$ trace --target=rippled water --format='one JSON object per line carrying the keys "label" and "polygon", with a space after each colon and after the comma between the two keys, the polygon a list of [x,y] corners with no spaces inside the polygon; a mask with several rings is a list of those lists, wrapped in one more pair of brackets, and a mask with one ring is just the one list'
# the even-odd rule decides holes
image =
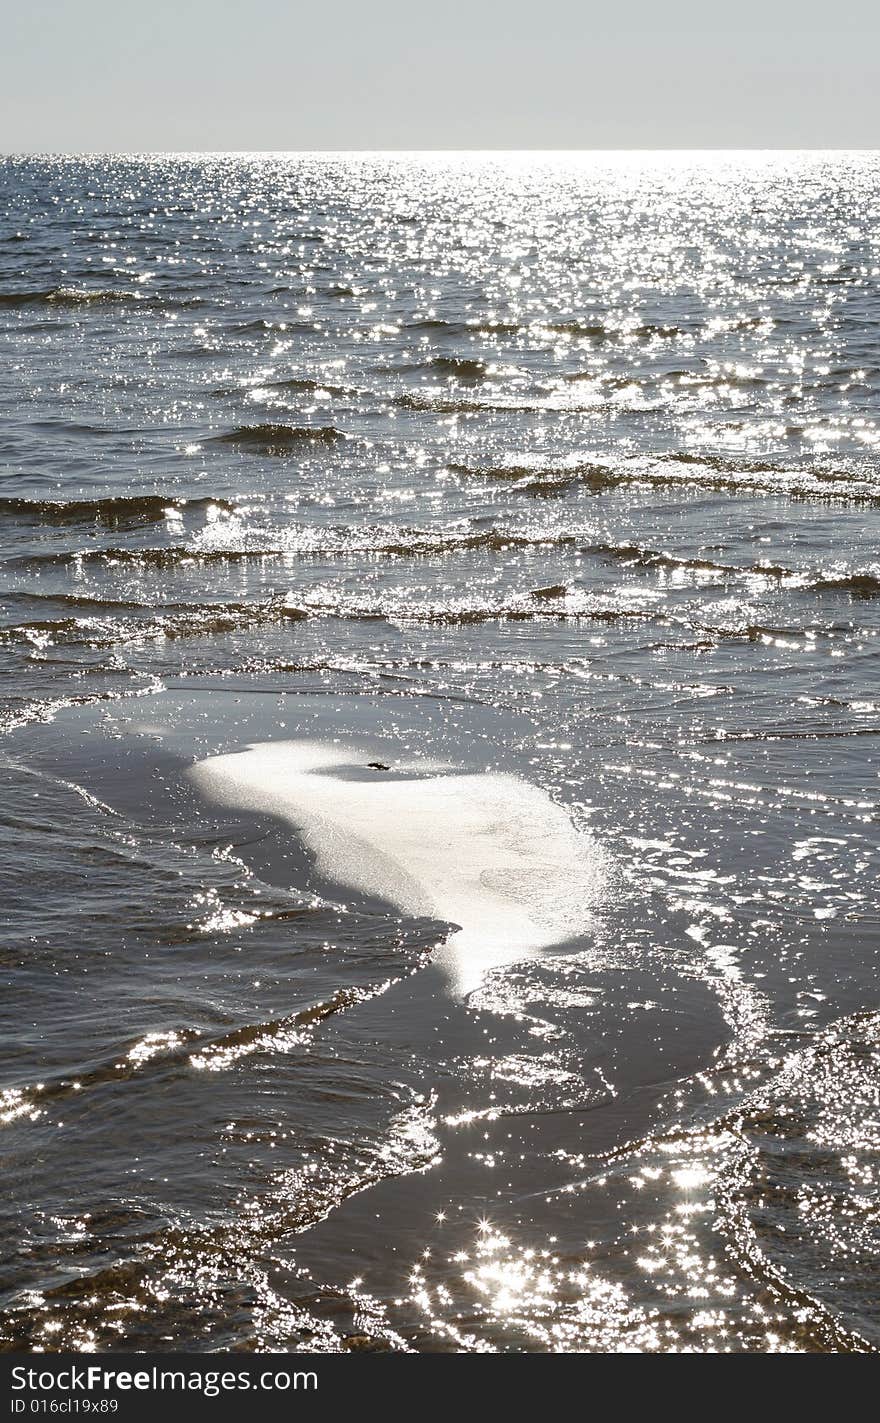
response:
{"label": "rippled water", "polygon": [[[0,518],[2,522],[3,796],[2,1341],[16,1348],[379,1348],[441,1350],[876,1350],[880,1345],[880,1005],[876,986],[880,312],[880,160],[872,154],[6,160],[0,167]],[[440,964],[450,926],[332,880],[283,818],[209,800],[186,773],[195,761],[257,742],[313,739],[344,746],[357,774],[416,763],[516,775],[562,805],[604,866],[591,929],[556,949],[489,968],[464,992]]]}

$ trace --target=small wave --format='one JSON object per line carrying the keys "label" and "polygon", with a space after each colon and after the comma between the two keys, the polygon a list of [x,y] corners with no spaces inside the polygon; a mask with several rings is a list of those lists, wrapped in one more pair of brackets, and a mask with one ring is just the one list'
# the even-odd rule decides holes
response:
{"label": "small wave", "polygon": [[271,320],[264,318],[257,318],[242,322],[231,322],[223,328],[230,334],[257,334],[311,332],[315,330],[315,323],[306,323],[298,321],[280,320]]}
{"label": "small wave", "polygon": [[848,592],[857,597],[873,597],[880,594],[880,575],[868,572],[851,572],[838,575],[822,575],[816,580],[814,587],[822,590]]}
{"label": "small wave", "polygon": [[187,510],[208,510],[213,508],[231,511],[233,506],[223,498],[203,498],[187,499],[169,495],[139,495],[109,496],[69,500],[51,500],[8,497],[0,499],[0,516],[49,526],[63,526],[94,522],[109,528],[123,528],[164,521],[171,513],[179,514]]}
{"label": "small wave", "polygon": [[234,445],[267,455],[283,455],[309,444],[321,444],[328,445],[344,439],[343,433],[331,426],[295,426],[268,423],[264,424],[241,426],[223,434],[213,437],[214,443]]}
{"label": "small wave", "polygon": [[[96,597],[83,593],[65,593],[17,592],[6,596],[5,602],[31,604],[36,606],[53,605],[84,611],[113,612],[148,611],[147,606],[137,600],[111,599]],[[18,627],[27,627],[29,624],[19,624]]]}
{"label": "small wave", "polygon": [[756,494],[880,504],[880,482],[843,471],[819,469],[787,469],[762,461],[732,461],[719,455],[674,454],[625,457],[614,466],[597,459],[568,460],[553,464],[519,461],[485,466],[451,462],[446,468],[457,475],[508,481],[528,494],[558,494],[573,486],[584,485],[599,492],[625,483],[740,491]]}
{"label": "small wave", "polygon": [[169,544],[164,546],[138,547],[111,546],[28,554],[3,560],[9,567],[45,567],[105,563],[111,567],[118,565],[132,565],[138,567],[170,568],[180,564],[239,559],[280,554],[283,550],[268,547],[260,549],[229,546],[215,549],[181,544]]}
{"label": "small wave", "polygon": [[497,481],[508,481],[528,493],[559,491],[575,483],[583,484],[598,491],[613,488],[627,481],[627,475],[608,466],[590,461],[545,466],[538,464],[516,463],[479,466],[458,462],[450,463],[447,467],[451,473],[466,477],[479,477]]}
{"label": "small wave", "polygon": [[565,587],[507,594],[495,600],[484,600],[465,597],[418,603],[404,593],[390,593],[375,604],[331,588],[317,589],[300,597],[295,606],[302,615],[339,617],[357,620],[382,620],[394,623],[437,624],[455,626],[503,621],[528,621],[541,619],[610,622],[621,620],[668,619],[664,611],[649,601],[641,604],[638,600],[589,593]]}
{"label": "small wave", "polygon": [[[684,334],[679,326],[656,323],[645,323],[635,326],[621,326],[600,322],[589,322],[575,319],[566,321],[556,321],[543,324],[544,328],[556,333],[600,340],[618,340],[630,338],[649,339],[656,337],[667,339],[675,338]],[[543,323],[537,323],[539,329]]]}
{"label": "small wave", "polygon": [[619,560],[628,565],[651,569],[658,568],[668,568],[672,569],[687,568],[695,571],[732,572],[741,571],[730,565],[720,564],[708,559],[692,558],[683,557],[634,545],[597,544],[590,547],[587,551],[612,559]]}
{"label": "small wave", "polygon": [[[241,1061],[244,1057],[269,1051],[287,1051],[306,1042],[310,1030],[332,1015],[345,1011],[354,1004],[370,996],[369,991],[347,988],[338,990],[329,999],[288,1017],[264,1023],[250,1024],[233,1030],[204,1044],[199,1051],[189,1056],[189,1062],[195,1070],[219,1071],[226,1070]],[[291,911],[297,914],[309,911]]]}
{"label": "small wave", "polygon": [[876,1278],[876,1226],[878,1215],[876,1161],[880,1140],[877,1106],[880,1083],[880,1014],[868,1010],[837,1021],[801,1049],[784,1055],[775,1076],[750,1096],[736,1118],[737,1147],[717,1184],[716,1203],[729,1250],[802,1321],[815,1316],[824,1333],[823,1347],[834,1352],[876,1352],[880,1345],[880,1314],[870,1282]]}
{"label": "small wave", "polygon": [[459,552],[479,551],[502,552],[509,549],[542,548],[570,546],[578,542],[575,533],[556,529],[520,531],[498,526],[487,529],[475,529],[470,525],[435,530],[382,525],[368,525],[357,529],[345,526],[253,527],[233,518],[211,522],[181,552],[182,556],[217,557],[231,556],[338,557],[373,555],[392,557],[427,557]]}
{"label": "small wave", "polygon": [[505,321],[489,318],[482,320],[477,319],[468,322],[447,320],[440,318],[423,318],[405,323],[406,329],[443,334],[452,337],[472,337],[476,334],[503,335],[515,335],[523,329],[522,324],[514,321]]}
{"label": "small wave", "polygon": [[100,649],[120,645],[244,631],[254,627],[318,617],[398,623],[461,625],[548,618],[607,622],[636,619],[668,619],[662,611],[648,604],[584,593],[578,590],[552,590],[553,600],[548,602],[548,590],[517,594],[486,602],[464,598],[418,604],[407,596],[392,593],[375,604],[331,588],[318,588],[299,597],[274,597],[264,602],[216,604],[169,604],[157,611],[144,605],[140,609],[144,616],[117,616],[118,604],[91,599],[87,615],[32,619],[0,629],[0,646],[24,646],[42,653],[47,647],[80,646]]}
{"label": "small wave", "polygon": [[608,334],[604,324],[578,321],[566,321],[560,322],[544,323],[544,329],[562,334],[568,334],[591,338],[600,339]]}
{"label": "small wave", "polygon": [[292,377],[268,383],[266,388],[273,390],[287,390],[306,393],[326,392],[332,395],[341,396],[352,394],[352,388],[330,383],[311,377]]}
{"label": "small wave", "polygon": [[[573,413],[607,408],[617,416],[659,411],[673,404],[695,398],[700,391],[715,390],[732,396],[734,391],[754,390],[767,384],[762,378],[753,376],[689,374],[656,372],[619,376],[587,371],[563,373],[551,381],[543,380],[535,387],[526,387],[519,372],[517,381],[505,387],[493,382],[487,393],[458,391],[452,383],[455,372],[450,370],[446,384],[429,385],[401,392],[393,397],[393,403],[404,408],[441,414],[542,413]],[[476,386],[492,372],[487,368],[482,376],[458,374],[459,387]],[[785,433],[793,438],[804,433],[802,429],[790,426]],[[409,367],[405,369],[432,369],[434,362],[422,367]]]}
{"label": "small wave", "polygon": [[603,543],[591,545],[581,550],[586,553],[622,562],[627,566],[651,570],[658,569],[687,572],[715,574],[726,577],[766,578],[774,581],[790,583],[799,588],[818,588],[845,587],[850,578],[859,579],[871,575],[849,575],[832,578],[796,571],[782,565],[765,563],[742,565],[721,562],[707,558],[677,555],[636,545]]}
{"label": "small wave", "polygon": [[447,388],[426,386],[424,390],[406,391],[393,397],[393,404],[404,409],[438,414],[549,413],[555,410],[574,411],[584,408],[591,409],[602,400],[598,396],[585,407],[562,392],[549,391],[542,395],[523,396],[515,393],[494,392],[490,397],[467,397],[450,395]]}
{"label": "small wave", "polygon": [[369,602],[330,586],[313,590],[300,596],[295,606],[300,615],[388,621],[393,624],[423,624],[460,625],[541,620],[609,623],[656,622],[706,636],[712,643],[731,640],[757,641],[784,639],[788,641],[829,635],[839,628],[838,624],[778,627],[749,620],[747,606],[723,621],[712,621],[701,607],[672,607],[660,591],[618,589],[610,593],[594,592],[562,584],[520,592],[510,591],[494,599],[454,597],[434,602],[417,602],[403,590],[391,591],[377,602]]}
{"label": "small wave", "polygon": [[686,334],[680,326],[658,322],[645,322],[635,325],[627,325],[606,321],[581,318],[559,319],[550,321],[538,319],[529,322],[511,321],[489,317],[464,321],[430,317],[406,323],[409,329],[451,336],[472,336],[476,334],[507,335],[552,333],[602,341],[609,341],[636,338],[644,340],[655,338],[673,339]]}
{"label": "small wave", "polygon": [[[488,393],[458,394],[452,385],[426,385],[422,388],[401,392],[393,397],[393,403],[401,408],[443,414],[531,414],[572,413],[595,410],[613,399],[616,414],[631,412],[643,413],[648,410],[663,408],[663,397],[648,399],[634,381],[626,380],[618,383],[598,379],[590,382],[547,385],[538,390],[504,389],[493,385]],[[606,393],[609,388],[627,393],[631,399],[625,403]],[[477,386],[478,380],[459,381],[462,386]]]}
{"label": "small wave", "polygon": [[[122,1045],[119,1052],[76,1074],[75,1078],[56,1076],[35,1087],[15,1088],[0,1092],[0,1128],[25,1117],[33,1122],[44,1117],[50,1106],[89,1089],[120,1084],[141,1076],[195,1070],[223,1070],[233,1066],[244,1056],[259,1052],[285,1050],[307,1042],[311,1031],[329,1017],[370,996],[370,989],[341,988],[330,996],[284,1018],[244,1025],[211,1035],[196,1027],[178,1027],[152,1032]],[[263,918],[282,918],[314,912],[307,908],[264,914]]]}
{"label": "small wave", "polygon": [[[802,498],[839,499],[875,503],[880,501],[880,484],[873,477],[863,478],[846,471],[817,467],[801,469],[787,469],[766,461],[732,461],[726,457],[714,455],[693,455],[686,453],[658,456],[661,468],[656,468],[652,460],[643,464],[638,477],[645,478],[648,482],[678,484],[691,482],[695,473],[697,483],[719,488],[744,489],[760,493],[773,494],[780,493]],[[640,463],[636,458],[634,469]]]}
{"label": "small wave", "polygon": [[38,567],[76,563],[99,563],[170,567],[180,564],[274,558],[341,557],[383,556],[396,558],[440,556],[447,553],[572,546],[578,542],[577,534],[552,529],[521,532],[500,527],[479,531],[468,527],[436,531],[390,526],[368,526],[358,529],[336,526],[273,527],[248,525],[235,516],[210,521],[185,544],[137,548],[112,546],[64,552],[37,553],[7,560],[7,564]]}
{"label": "small wave", "polygon": [[392,625],[443,625],[451,627],[506,622],[539,621],[613,623],[653,623],[683,629],[708,639],[707,646],[730,640],[753,642],[784,639],[790,641],[832,634],[838,625],[774,626],[731,614],[729,620],[714,621],[699,607],[671,607],[659,591],[619,589],[606,594],[560,584],[523,591],[510,591],[496,598],[458,597],[418,602],[404,588],[392,590],[373,601],[329,584],[252,603],[168,604],[157,609],[145,604],[127,611],[129,605],[89,598],[77,609],[75,596],[59,599],[67,615],[26,620],[0,629],[0,646],[21,647],[32,656],[42,656],[47,648],[71,646],[97,649],[241,632],[319,617],[358,622],[384,621]]}
{"label": "small wave", "polygon": [[341,397],[357,394],[356,388],[332,383],[311,377],[291,377],[255,384],[240,384],[232,386],[219,386],[210,391],[213,397],[226,400],[253,397],[258,393],[284,391],[300,394],[312,394],[323,393]]}
{"label": "small wave", "polygon": [[802,591],[850,593],[857,597],[871,598],[880,593],[880,575],[870,571],[796,570],[780,564],[758,563],[743,565],[719,562],[708,558],[682,556],[638,546],[605,543],[586,546],[581,552],[619,561],[630,567],[713,574],[726,578],[762,578]]}
{"label": "small wave", "polygon": [[662,386],[673,383],[684,392],[716,388],[749,389],[762,388],[770,383],[765,377],[738,372],[691,370],[684,367],[670,370],[657,369],[645,372],[614,376],[593,370],[577,371],[563,374],[560,379],[567,384],[580,384],[587,383],[611,390],[626,390],[637,386],[641,388]]}
{"label": "small wave", "polygon": [[0,307],[13,308],[34,305],[67,306],[72,307],[93,304],[135,304],[156,307],[168,307],[201,305],[201,301],[195,298],[185,299],[166,298],[146,290],[84,288],[64,286],[0,293]]}
{"label": "small wave", "polygon": [[[195,507],[207,502],[209,519],[186,543],[147,547],[112,546],[28,554],[7,559],[7,566],[41,566],[97,564],[166,568],[189,564],[234,562],[239,560],[380,557],[392,559],[437,558],[447,555],[575,548],[580,555],[621,564],[627,569],[707,577],[725,581],[758,579],[799,592],[841,593],[864,599],[880,596],[880,574],[874,568],[858,570],[835,567],[813,570],[768,563],[738,564],[695,555],[686,555],[626,542],[591,541],[589,529],[494,524],[487,528],[475,527],[471,521],[436,529],[389,525],[275,525],[250,522],[221,501],[191,501]],[[85,522],[64,506],[59,523]],[[178,512],[182,505],[162,506],[156,517]],[[101,519],[106,526],[123,524],[114,513]],[[552,589],[554,596],[567,590],[562,586]],[[134,525],[142,521],[137,511],[131,520]]]}
{"label": "small wave", "polygon": [[420,412],[429,412],[439,414],[459,414],[487,412],[501,408],[525,408],[522,406],[516,407],[512,404],[506,407],[500,407],[496,404],[458,398],[449,398],[439,387],[433,394],[429,389],[424,392],[408,391],[395,396],[392,403],[400,408]]}
{"label": "small wave", "polygon": [[23,646],[38,654],[50,647],[71,646],[97,649],[244,631],[254,627],[305,619],[309,613],[280,598],[271,598],[263,603],[169,604],[157,610],[146,605],[133,605],[134,611],[131,616],[117,616],[124,604],[89,598],[86,608],[80,607],[81,616],[69,615],[56,618],[37,618],[0,628],[0,646]]}
{"label": "small wave", "polygon": [[487,364],[479,359],[466,357],[438,355],[430,359],[426,364],[428,369],[464,384],[469,383],[477,383],[485,379],[488,372]]}

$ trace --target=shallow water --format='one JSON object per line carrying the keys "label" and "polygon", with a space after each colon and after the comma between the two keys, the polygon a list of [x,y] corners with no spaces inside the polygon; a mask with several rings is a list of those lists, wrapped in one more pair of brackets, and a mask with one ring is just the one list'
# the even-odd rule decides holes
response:
{"label": "shallow water", "polygon": [[[2,1330],[6,1348],[344,1348],[349,1341],[412,1350],[876,1350],[880,1345],[877,1149],[880,1142],[880,1008],[877,986],[878,394],[880,160],[870,154],[6,160],[0,167],[0,464],[3,817]],[[601,861],[601,881],[573,870],[564,887],[590,914],[563,944],[485,966],[458,991],[444,959],[455,924],[363,877],[341,876],[271,807],[218,805],[187,774],[194,763],[256,743],[307,740],[340,746],[359,801],[397,775],[513,777],[550,801]]]}

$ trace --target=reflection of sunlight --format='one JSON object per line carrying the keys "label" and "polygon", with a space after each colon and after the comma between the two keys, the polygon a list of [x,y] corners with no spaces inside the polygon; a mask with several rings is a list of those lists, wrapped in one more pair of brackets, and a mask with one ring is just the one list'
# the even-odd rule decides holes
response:
{"label": "reflection of sunlight", "polygon": [[[461,1231],[450,1208],[435,1213],[431,1247],[423,1249],[409,1271],[406,1298],[432,1336],[465,1351],[492,1351],[500,1334],[521,1349],[560,1352],[723,1352],[743,1348],[755,1352],[795,1352],[804,1345],[784,1329],[786,1315],[768,1291],[756,1297],[750,1280],[715,1250],[714,1225],[725,1191],[724,1165],[738,1148],[737,1136],[711,1128],[637,1147],[635,1156],[560,1192],[619,1194],[621,1232],[614,1244],[581,1238],[577,1249],[553,1235],[531,1240],[516,1222],[487,1213]],[[444,1251],[442,1243],[449,1221],[455,1236]]]}
{"label": "reflection of sunlight", "polygon": [[712,1179],[710,1173],[698,1166],[690,1166],[673,1170],[671,1176],[676,1185],[682,1190],[689,1191],[707,1183]]}

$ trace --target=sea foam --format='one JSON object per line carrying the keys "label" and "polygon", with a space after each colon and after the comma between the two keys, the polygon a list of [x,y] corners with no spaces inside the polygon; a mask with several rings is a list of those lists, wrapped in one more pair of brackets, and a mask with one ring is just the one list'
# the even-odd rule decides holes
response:
{"label": "sea foam", "polygon": [[315,857],[318,874],[389,902],[405,914],[429,916],[456,926],[439,956],[459,992],[471,992],[488,969],[588,933],[603,874],[603,854],[589,833],[576,828],[568,814],[544,790],[508,773],[466,773],[421,762],[396,762],[393,769],[369,770],[368,753],[353,746],[306,741],[281,741],[252,745],[242,751],[197,762],[189,774],[202,792],[224,804],[274,815],[293,825]]}

